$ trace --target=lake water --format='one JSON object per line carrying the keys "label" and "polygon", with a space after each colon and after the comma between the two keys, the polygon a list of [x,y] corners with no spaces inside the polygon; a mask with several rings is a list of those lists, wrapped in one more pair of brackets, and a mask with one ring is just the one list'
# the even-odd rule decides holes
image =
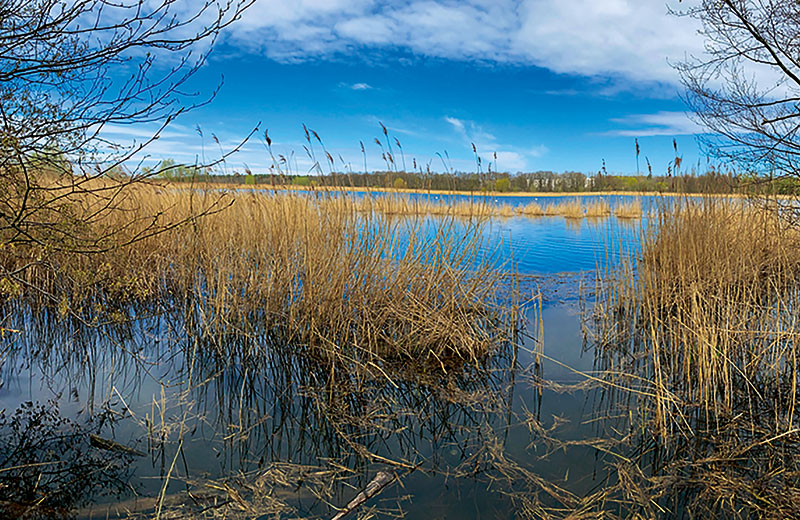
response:
{"label": "lake water", "polygon": [[[78,518],[118,517],[142,511],[152,514],[153,498],[163,493],[170,508],[185,491],[192,490],[194,510],[209,514],[233,494],[200,486],[203,481],[223,481],[241,497],[244,518],[274,518],[261,512],[283,510],[277,517],[329,518],[362,489],[379,470],[392,472],[401,478],[363,506],[361,514],[376,506],[377,518],[524,518],[537,507],[556,508],[590,494],[613,476],[605,463],[610,454],[579,442],[597,436],[598,392],[569,386],[586,380],[578,372],[592,370],[594,354],[585,351],[579,304],[581,292],[590,300],[597,268],[618,263],[619,243],[634,250],[641,221],[517,217],[492,220],[485,229],[484,251],[504,261],[505,268],[520,274],[523,297],[543,296],[541,310],[528,306],[530,335],[518,350],[508,349],[483,365],[421,381],[396,371],[392,377],[363,380],[337,373],[332,384],[329,369],[308,363],[257,337],[242,340],[270,353],[257,360],[220,355],[183,332],[181,324],[166,317],[143,319],[133,327],[96,333],[43,316],[9,317],[7,326],[25,332],[4,335],[0,406],[9,418],[28,401],[50,410],[31,423],[6,419],[6,439],[27,439],[48,447],[47,430],[71,432],[68,446],[53,444],[53,450],[74,450],[66,462],[46,453],[55,468],[74,463],[70,493],[87,499],[75,501]],[[92,446],[90,432],[141,452],[144,456]],[[514,205],[560,203],[559,198],[504,197],[500,202]],[[543,325],[543,358],[532,350],[540,312]],[[565,386],[563,390],[538,384],[543,378]],[[266,506],[264,494],[280,500]],[[612,207],[627,198],[610,197]],[[549,482],[564,491],[547,490]],[[30,407],[21,417],[36,415]],[[656,200],[644,198],[645,209]]]}

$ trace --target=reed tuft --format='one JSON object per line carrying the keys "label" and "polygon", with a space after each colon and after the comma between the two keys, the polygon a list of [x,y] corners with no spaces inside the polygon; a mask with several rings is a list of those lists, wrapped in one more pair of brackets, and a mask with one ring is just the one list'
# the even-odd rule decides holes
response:
{"label": "reed tuft", "polygon": [[641,218],[643,213],[641,201],[637,199],[632,201],[618,204],[614,209],[614,215],[620,219],[632,219]]}

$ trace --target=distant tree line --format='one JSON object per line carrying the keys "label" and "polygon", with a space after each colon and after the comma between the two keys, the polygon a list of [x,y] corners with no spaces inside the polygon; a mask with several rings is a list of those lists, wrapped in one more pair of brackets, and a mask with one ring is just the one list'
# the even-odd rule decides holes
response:
{"label": "distant tree line", "polygon": [[654,175],[635,175],[609,174],[602,171],[592,175],[571,171],[559,173],[550,171],[520,172],[514,174],[493,172],[489,175],[480,173],[455,172],[451,173],[387,171],[367,173],[335,173],[320,175],[255,174],[249,171],[224,174],[180,164],[168,159],[156,167],[164,180],[228,184],[273,186],[382,188],[477,192],[519,192],[570,193],[612,191],[706,193],[722,194],[750,192],[800,195],[800,179],[791,176],[769,179],[761,175],[724,172],[711,168],[699,174],[694,168],[682,174]]}

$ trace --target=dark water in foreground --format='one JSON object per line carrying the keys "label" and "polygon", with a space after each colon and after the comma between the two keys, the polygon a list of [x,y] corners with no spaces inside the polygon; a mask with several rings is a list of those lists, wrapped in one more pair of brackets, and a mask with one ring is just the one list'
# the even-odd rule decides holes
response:
{"label": "dark water in foreground", "polygon": [[[534,475],[577,496],[589,495],[608,476],[603,451],[576,443],[564,446],[558,442],[587,439],[599,433],[593,419],[598,397],[591,391],[542,389],[537,383],[541,377],[567,386],[584,380],[572,370],[592,370],[593,354],[584,351],[578,292],[591,295],[596,267],[617,263],[616,254],[606,255],[609,244],[634,244],[639,221],[569,221],[559,217],[495,219],[486,230],[485,250],[498,253],[522,278],[523,296],[542,293],[543,359],[533,352],[539,314],[529,307],[529,334],[517,351],[510,349],[480,367],[468,367],[419,382],[401,369],[360,379],[312,365],[257,338],[234,340],[268,353],[255,359],[244,355],[218,355],[216,346],[200,343],[167,318],[144,319],[132,328],[93,333],[63,324],[55,329],[33,319],[14,325],[25,333],[4,336],[0,409],[6,410],[6,444],[25,445],[33,457],[44,458],[70,491],[64,502],[78,508],[79,518],[121,517],[141,510],[152,517],[153,498],[163,493],[168,508],[185,490],[193,490],[193,507],[208,514],[221,502],[235,496],[224,490],[236,488],[246,518],[287,507],[277,517],[296,515],[327,518],[347,502],[380,470],[393,471],[402,479],[365,505],[380,507],[379,518],[510,518],[526,516],[524,495],[537,494],[544,505],[556,508],[565,501],[532,484]],[[142,453],[98,447],[93,432]],[[50,445],[47,436],[49,429],[70,433],[65,444]],[[280,504],[265,505],[256,498],[259,489],[279,498]],[[199,484],[209,480],[230,482],[227,486],[199,491]],[[46,413],[24,408],[26,402],[44,405]],[[9,417],[21,406],[24,412],[15,424]]]}

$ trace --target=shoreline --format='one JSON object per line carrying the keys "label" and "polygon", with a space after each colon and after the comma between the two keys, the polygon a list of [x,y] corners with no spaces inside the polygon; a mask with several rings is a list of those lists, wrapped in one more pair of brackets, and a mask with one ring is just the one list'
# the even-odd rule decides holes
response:
{"label": "shoreline", "polygon": [[[572,197],[576,198],[598,196],[649,197],[702,197],[725,198],[767,198],[767,196],[736,193],[725,194],[719,193],[693,193],[659,192],[617,191],[576,192],[489,192],[454,190],[426,190],[406,188],[402,189],[374,187],[352,187],[277,185],[266,184],[248,185],[232,185],[224,183],[199,183],[195,185],[205,188],[228,189],[240,190],[245,189],[254,190],[324,192],[384,193],[428,195],[454,195],[481,198],[515,197],[538,198]],[[777,194],[768,196],[768,198],[787,200],[796,197],[792,195]],[[167,181],[168,185],[175,186],[185,184]]]}

